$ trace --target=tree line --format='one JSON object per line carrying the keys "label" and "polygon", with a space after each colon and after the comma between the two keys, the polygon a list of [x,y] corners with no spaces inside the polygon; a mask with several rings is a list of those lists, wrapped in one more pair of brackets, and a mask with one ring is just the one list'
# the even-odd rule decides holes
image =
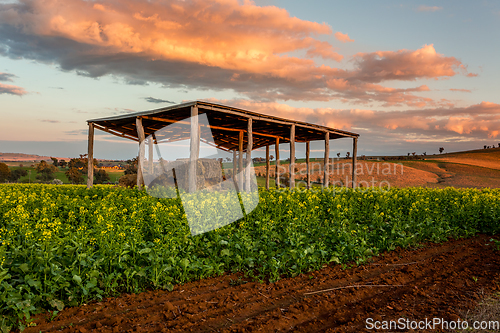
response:
{"label": "tree line", "polygon": [[[67,168],[65,175],[72,184],[83,184],[85,181],[84,175],[87,174],[88,168],[88,161],[87,154],[80,154],[78,158],[73,158],[68,162],[51,157],[52,163],[45,161],[41,161],[37,164],[33,165],[37,174],[35,178],[39,181],[46,183],[51,182],[58,183],[56,177],[55,173],[61,170],[59,168]],[[18,182],[20,178],[24,177],[28,175],[28,170],[24,169],[22,163],[18,168],[11,170],[6,163],[0,163],[0,182]],[[94,183],[101,184],[109,182],[110,178],[108,173],[102,169],[94,169]],[[97,165],[97,160],[94,158],[94,165]]]}

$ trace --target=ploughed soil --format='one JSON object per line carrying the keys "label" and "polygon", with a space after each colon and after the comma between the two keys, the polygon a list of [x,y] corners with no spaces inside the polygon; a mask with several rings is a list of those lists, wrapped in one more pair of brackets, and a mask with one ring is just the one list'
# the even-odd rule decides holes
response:
{"label": "ploughed soil", "polygon": [[442,318],[449,321],[461,320],[466,310],[474,308],[483,295],[494,294],[500,290],[500,254],[490,236],[480,235],[469,239],[452,240],[441,244],[427,243],[412,249],[398,249],[373,258],[370,262],[343,270],[341,265],[329,265],[320,270],[292,278],[285,278],[275,283],[258,283],[240,274],[230,274],[176,286],[173,291],[149,291],[139,294],[127,294],[78,307],[64,309],[51,322],[47,313],[39,315],[35,321],[38,326],[27,328],[25,332],[255,332],[352,332],[375,331],[366,328],[368,318],[380,321],[396,320],[403,318],[419,321],[428,318]]}

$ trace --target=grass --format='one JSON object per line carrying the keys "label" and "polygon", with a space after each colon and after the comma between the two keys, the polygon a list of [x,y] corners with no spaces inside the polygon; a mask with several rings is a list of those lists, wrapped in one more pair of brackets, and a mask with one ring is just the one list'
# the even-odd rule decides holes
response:
{"label": "grass", "polygon": [[[459,330],[459,332],[498,332],[500,319],[500,293],[497,292],[491,295],[480,295],[482,298],[482,300],[475,309],[466,312],[462,314],[463,320],[467,321],[469,325],[469,328],[464,330]],[[474,322],[483,323],[484,326],[489,325],[489,327],[482,329],[474,329],[472,326]],[[493,325],[497,325],[495,330]]]}
{"label": "grass", "polygon": [[[37,172],[35,168],[30,166],[23,166],[22,169],[28,170],[28,175],[20,178],[17,183],[36,183],[41,182],[36,178]],[[54,179],[59,179],[65,184],[71,184],[71,181],[67,177],[65,173],[69,168],[58,167],[59,171],[55,172]],[[120,177],[124,174],[124,170],[106,170],[110,178],[110,182],[113,183],[117,182]],[[12,166],[8,166],[11,171],[21,168],[18,163],[11,162]],[[84,184],[86,183],[88,175],[84,174]],[[24,165],[26,164],[20,163]]]}

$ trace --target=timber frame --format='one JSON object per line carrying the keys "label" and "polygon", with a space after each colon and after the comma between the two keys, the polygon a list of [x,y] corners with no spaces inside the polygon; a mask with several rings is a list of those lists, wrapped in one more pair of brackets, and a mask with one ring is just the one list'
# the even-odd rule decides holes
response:
{"label": "timber frame", "polygon": [[[238,181],[240,188],[249,191],[250,173],[248,166],[251,160],[251,151],[266,146],[266,188],[269,188],[269,146],[275,145],[276,163],[276,183],[279,187],[279,143],[290,143],[290,187],[295,188],[294,166],[295,162],[295,142],[306,142],[307,187],[310,187],[310,171],[309,158],[311,141],[325,140],[324,173],[323,184],[328,187],[329,141],[333,139],[346,138],[353,138],[352,171],[352,187],[356,187],[356,159],[358,134],[324,126],[267,115],[232,107],[203,101],[194,101],[153,110],[103,118],[88,120],[89,131],[88,142],[88,154],[89,162],[87,187],[93,187],[93,159],[94,129],[98,129],[114,135],[136,141],[140,144],[145,138],[169,124],[179,122],[190,125],[190,131],[177,133],[169,141],[191,139],[190,156],[191,161],[196,160],[199,154],[200,128],[196,115],[206,114],[216,147],[226,151],[233,151],[233,167],[239,169],[240,177]],[[196,163],[190,163],[190,174],[196,175]],[[139,188],[142,184],[142,173],[138,171],[137,184]],[[189,191],[196,191],[196,186],[193,176],[193,180],[189,185]],[[243,174],[243,152],[246,152],[247,163]],[[145,151],[139,151],[139,157],[144,156]]]}

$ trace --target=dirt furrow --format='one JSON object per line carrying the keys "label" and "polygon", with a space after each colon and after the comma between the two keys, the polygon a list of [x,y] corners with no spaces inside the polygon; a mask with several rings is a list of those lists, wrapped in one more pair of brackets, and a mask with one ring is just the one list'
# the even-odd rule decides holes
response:
{"label": "dirt furrow", "polygon": [[[108,332],[152,332],[156,331],[173,332],[214,332],[283,331],[312,332],[359,332],[365,330],[366,318],[394,320],[402,317],[420,319],[432,316],[438,316],[450,320],[458,318],[460,311],[475,305],[481,291],[488,292],[499,290],[500,280],[500,251],[496,251],[489,242],[490,237],[482,235],[469,239],[455,240],[440,244],[427,244],[421,248],[410,250],[398,249],[375,258],[371,263],[345,270],[338,265],[330,265],[319,271],[281,280],[274,284],[244,283],[249,280],[237,273],[184,284],[176,287],[173,292],[151,291],[135,295],[124,295],[101,302],[64,310],[50,323],[43,314],[36,319],[37,327],[29,328],[25,332],[81,331]],[[312,292],[332,288],[338,289],[316,294],[307,294]],[[368,285],[402,285],[390,287],[368,287]],[[364,287],[350,287],[363,284]]]}

